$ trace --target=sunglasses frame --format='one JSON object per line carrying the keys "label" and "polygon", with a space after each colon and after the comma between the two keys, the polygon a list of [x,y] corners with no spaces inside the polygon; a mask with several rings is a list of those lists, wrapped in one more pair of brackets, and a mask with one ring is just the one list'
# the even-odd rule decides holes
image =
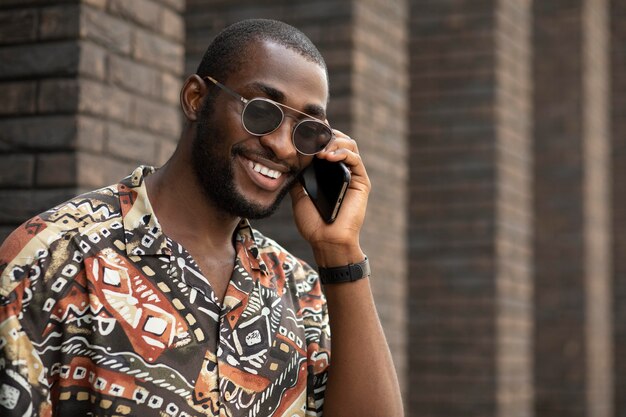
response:
{"label": "sunglasses frame", "polygon": [[[242,96],[223,84],[219,82],[209,75],[202,78],[207,79],[224,91],[244,104],[241,114],[241,122],[244,129],[253,136],[260,136],[269,135],[275,131],[281,126],[285,119],[285,113],[282,108],[286,108],[292,111],[307,117],[306,119],[302,119],[293,127],[291,136],[294,147],[300,154],[310,156],[314,155],[322,151],[336,138],[331,127],[325,122],[315,117],[286,105],[267,98],[257,97],[251,99],[247,99]],[[261,134],[251,132],[247,127],[244,121],[244,114],[248,104],[256,100],[265,101],[274,105],[280,110],[282,117],[280,123],[271,131]],[[313,153],[307,153],[300,150],[296,144],[295,133],[298,127],[303,123],[309,121],[313,121],[319,123],[328,128],[330,135],[330,139],[326,145],[321,149]]]}

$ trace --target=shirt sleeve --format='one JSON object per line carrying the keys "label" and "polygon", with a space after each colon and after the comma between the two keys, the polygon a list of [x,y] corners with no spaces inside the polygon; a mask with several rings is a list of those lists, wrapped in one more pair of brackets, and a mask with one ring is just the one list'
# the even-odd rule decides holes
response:
{"label": "shirt sleeve", "polygon": [[26,226],[22,226],[7,238],[0,248],[0,415],[4,417],[31,416],[52,416],[52,411],[49,387],[44,365],[34,346],[36,342],[26,329],[36,327],[37,316],[28,313],[34,294],[33,282],[40,278],[45,250],[42,243],[32,231],[28,231]]}
{"label": "shirt sleeve", "polygon": [[301,263],[302,270],[296,272],[300,277],[300,305],[304,324],[307,347],[308,376],[307,385],[307,415],[322,415],[328,370],[330,362],[330,330],[327,304],[317,272],[306,263]]}

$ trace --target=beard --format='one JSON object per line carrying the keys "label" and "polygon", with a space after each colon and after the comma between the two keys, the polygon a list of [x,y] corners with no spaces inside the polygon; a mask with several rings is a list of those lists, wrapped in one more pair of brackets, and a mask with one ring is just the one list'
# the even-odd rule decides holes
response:
{"label": "beard", "polygon": [[[192,144],[192,162],[194,171],[202,188],[204,195],[216,206],[225,212],[239,217],[251,219],[260,219],[272,215],[276,210],[297,179],[298,171],[294,169],[282,175],[291,175],[288,179],[272,204],[265,206],[246,198],[237,188],[235,184],[233,168],[236,156],[245,154],[246,150],[242,143],[237,143],[232,147],[229,155],[225,156],[220,153],[225,136],[221,130],[217,127],[217,123],[211,123],[208,116],[202,116],[198,122],[196,134]],[[269,150],[265,150],[262,157],[275,161],[275,157]],[[213,114],[209,109],[203,109],[202,115]]]}

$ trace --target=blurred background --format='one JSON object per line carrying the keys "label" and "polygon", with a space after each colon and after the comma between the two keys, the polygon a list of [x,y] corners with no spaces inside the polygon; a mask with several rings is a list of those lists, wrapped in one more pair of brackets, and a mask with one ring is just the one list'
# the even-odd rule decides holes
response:
{"label": "blurred background", "polygon": [[[376,302],[402,384],[407,413],[411,417],[497,416],[502,417],[626,417],[626,207],[626,0],[262,0],[0,0],[0,241],[26,219],[78,193],[118,181],[139,164],[163,164],[175,148],[182,123],[177,99],[183,78],[194,70],[211,38],[230,22],[253,17],[275,18],[296,25],[316,43],[328,62],[331,90],[329,122],[357,139],[374,186],[361,242],[372,261]],[[288,200],[276,216],[255,225],[306,260],[312,256],[292,225]]]}

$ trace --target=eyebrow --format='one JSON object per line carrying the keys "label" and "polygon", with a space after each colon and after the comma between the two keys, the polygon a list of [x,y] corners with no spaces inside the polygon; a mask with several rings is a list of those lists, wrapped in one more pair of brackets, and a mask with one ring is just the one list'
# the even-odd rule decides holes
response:
{"label": "eyebrow", "polygon": [[[279,90],[266,84],[258,82],[254,82],[249,85],[250,88],[259,90],[265,94],[268,98],[279,103],[284,104],[285,94]],[[307,114],[323,120],[326,118],[326,114],[325,109],[321,106],[313,104],[307,104],[302,111]]]}

